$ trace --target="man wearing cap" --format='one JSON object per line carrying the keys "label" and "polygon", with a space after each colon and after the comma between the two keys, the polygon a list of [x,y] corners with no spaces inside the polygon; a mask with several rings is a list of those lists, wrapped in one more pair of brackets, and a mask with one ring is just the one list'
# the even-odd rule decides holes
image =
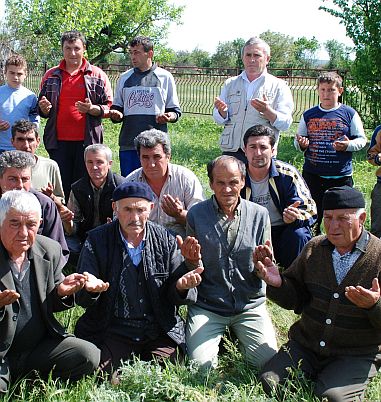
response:
{"label": "man wearing cap", "polygon": [[196,286],[201,282],[200,247],[195,238],[178,239],[179,249],[174,237],[163,227],[147,220],[153,205],[154,194],[146,183],[124,182],[113,191],[113,208],[116,218],[112,223],[100,226],[90,231],[81,253],[78,265],[80,272],[87,272],[110,284],[109,290],[97,296],[84,290],[78,297],[77,302],[88,309],[76,324],[76,334],[80,337],[96,344],[101,350],[101,369],[109,373],[118,368],[120,361],[131,358],[132,354],[139,355],[142,360],[169,358],[174,361],[185,345],[184,324],[177,312],[177,305],[193,303],[197,296]]}
{"label": "man wearing cap", "polygon": [[290,327],[289,340],[265,366],[261,375],[261,381],[266,393],[279,392],[279,385],[285,382],[290,373],[290,368],[299,368],[315,382],[315,394],[330,401],[347,401],[362,400],[368,383],[376,375],[381,363],[381,307],[380,296],[381,264],[381,241],[363,228],[366,216],[364,196],[357,190],[347,186],[328,189],[323,198],[323,216],[326,235],[313,238],[305,247],[300,255],[281,275],[272,260],[270,243],[257,247],[254,254],[255,266],[259,275],[267,284],[267,296],[284,308],[293,310],[302,317]]}

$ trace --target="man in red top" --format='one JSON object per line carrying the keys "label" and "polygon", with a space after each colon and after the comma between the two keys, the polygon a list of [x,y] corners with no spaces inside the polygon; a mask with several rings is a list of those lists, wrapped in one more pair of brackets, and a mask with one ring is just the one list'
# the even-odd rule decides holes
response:
{"label": "man in red top", "polygon": [[71,184],[84,175],[86,171],[83,158],[84,147],[91,144],[103,142],[103,128],[101,119],[108,116],[110,107],[112,103],[112,91],[110,83],[105,73],[99,68],[90,64],[83,56],[86,49],[86,42],[84,36],[79,31],[69,31],[62,34],[61,41],[64,58],[59,65],[48,70],[42,79],[39,100],[39,112],[42,117],[48,118],[43,137],[45,147],[51,158],[57,162],[60,168],[64,192],[68,198]]}

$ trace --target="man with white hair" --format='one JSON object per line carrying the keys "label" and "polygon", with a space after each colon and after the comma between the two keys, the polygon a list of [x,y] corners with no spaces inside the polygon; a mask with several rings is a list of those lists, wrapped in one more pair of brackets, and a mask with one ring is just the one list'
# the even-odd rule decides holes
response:
{"label": "man with white hair", "polygon": [[278,143],[280,131],[287,131],[292,122],[293,101],[291,92],[286,82],[268,73],[267,66],[270,60],[270,46],[260,38],[252,37],[245,44],[242,50],[242,59],[245,69],[240,75],[228,79],[223,86],[220,96],[215,98],[213,116],[216,123],[224,126],[220,141],[220,147],[224,154],[235,156],[246,163],[243,147],[243,136],[248,128],[258,124],[264,125],[273,129]]}
{"label": "man with white hair", "polygon": [[35,195],[25,191],[10,190],[0,198],[0,370],[0,394],[8,391],[10,382],[35,370],[42,376],[47,377],[51,371],[53,378],[59,377],[65,380],[75,380],[93,372],[99,363],[100,352],[93,344],[68,334],[55,318],[52,313],[74,307],[74,293],[83,288],[90,292],[103,292],[109,285],[88,274],[74,274],[64,277],[61,270],[64,264],[60,245],[55,241],[37,234],[41,219],[41,207]]}

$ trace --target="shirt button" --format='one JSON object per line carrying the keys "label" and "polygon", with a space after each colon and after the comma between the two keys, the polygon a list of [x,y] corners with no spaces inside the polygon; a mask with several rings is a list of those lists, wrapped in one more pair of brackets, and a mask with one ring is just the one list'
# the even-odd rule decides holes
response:
{"label": "shirt button", "polygon": [[327,318],[329,319],[326,319],[326,324],[330,325],[332,323],[331,319]]}
{"label": "shirt button", "polygon": [[142,303],[143,303],[143,299],[140,299],[139,302]]}
{"label": "shirt button", "polygon": [[148,315],[144,313],[143,316],[146,317]]}
{"label": "shirt button", "polygon": [[325,341],[320,341],[320,346],[323,347],[326,345]]}
{"label": "shirt button", "polygon": [[140,338],[135,338],[135,341],[139,342],[140,340]]}
{"label": "shirt button", "polygon": [[338,293],[334,293],[333,296],[336,300],[337,299],[339,298],[339,294]]}
{"label": "shirt button", "polygon": [[140,287],[142,284],[141,282],[138,283]]}
{"label": "shirt button", "polygon": [[13,321],[16,321],[17,319],[17,315],[14,315],[12,318]]}

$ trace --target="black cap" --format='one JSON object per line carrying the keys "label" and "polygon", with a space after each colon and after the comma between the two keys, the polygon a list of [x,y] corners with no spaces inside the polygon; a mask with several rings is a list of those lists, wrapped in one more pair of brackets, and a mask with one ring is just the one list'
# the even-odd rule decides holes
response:
{"label": "black cap", "polygon": [[145,183],[141,182],[131,182],[125,181],[118,186],[117,186],[113,192],[112,200],[117,201],[126,198],[142,198],[152,202],[155,197],[153,192],[149,185]]}
{"label": "black cap", "polygon": [[352,209],[365,208],[365,201],[362,193],[354,188],[347,186],[340,187],[333,187],[327,190],[324,194],[322,203],[323,205],[323,210],[348,209]]}

